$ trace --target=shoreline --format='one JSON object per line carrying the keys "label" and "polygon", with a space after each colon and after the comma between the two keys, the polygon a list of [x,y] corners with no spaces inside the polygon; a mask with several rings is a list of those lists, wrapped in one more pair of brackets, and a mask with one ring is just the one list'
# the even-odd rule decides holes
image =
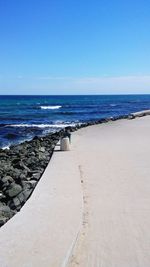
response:
{"label": "shoreline", "polygon": [[[137,117],[143,116],[150,115],[150,110],[142,110],[144,111],[133,112],[128,114],[108,117],[103,118],[94,120],[91,120],[83,122],[75,123],[71,123],[72,125],[65,126],[61,127],[59,125],[58,129],[60,130],[53,131],[48,133],[49,134],[34,136],[33,138],[24,140],[19,142],[20,143],[13,144],[7,145],[9,146],[4,146],[0,147],[0,151],[2,148],[3,150],[8,149],[10,149],[10,147],[18,146],[26,142],[30,142],[36,137],[41,138],[39,137],[44,137],[59,133],[59,132],[63,132],[64,130],[68,128],[69,130],[74,131],[79,129],[85,127],[92,125],[99,124],[107,122],[111,120],[113,121],[121,119],[133,119]],[[21,127],[27,126],[23,124],[22,123]],[[38,126],[37,124],[36,126]],[[15,128],[15,125],[14,126]]]}
{"label": "shoreline", "polygon": [[72,138],[72,149],[68,152],[59,152],[56,147],[53,156],[31,197],[26,203],[19,213],[6,223],[0,230],[0,262],[2,266],[16,267],[25,266],[47,267],[51,266],[56,267],[75,267],[77,263],[82,267],[102,265],[106,267],[114,266],[119,267],[125,265],[128,267],[133,267],[137,266],[141,267],[150,265],[149,245],[150,239],[149,229],[150,225],[150,195],[149,178],[150,164],[149,155],[150,147],[149,143],[150,127],[150,117],[146,116],[135,120],[120,120],[100,125],[95,125],[91,127],[83,128],[73,133]]}
{"label": "shoreline", "polygon": [[[0,226],[2,226],[18,212],[30,197],[43,174],[53,154],[54,149],[56,145],[60,138],[64,136],[64,128],[58,132],[41,137],[35,137],[30,141],[26,141],[20,144],[12,146],[8,149],[0,149],[0,173],[1,177],[0,184],[1,188],[0,197]],[[145,110],[147,111],[143,111],[126,115],[97,120],[97,121],[85,123],[71,127],[65,127],[69,132],[73,132],[86,127],[101,124],[119,120],[124,119],[133,119],[145,116],[150,115],[150,110]]]}

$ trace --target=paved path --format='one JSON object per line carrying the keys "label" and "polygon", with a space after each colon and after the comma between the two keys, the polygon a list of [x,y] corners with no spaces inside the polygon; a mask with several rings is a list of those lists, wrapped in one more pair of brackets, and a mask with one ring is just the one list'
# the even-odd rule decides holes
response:
{"label": "paved path", "polygon": [[54,156],[41,180],[30,199],[23,208],[21,212],[1,228],[0,237],[0,261],[3,262],[0,266],[19,267],[125,267],[150,267],[150,116],[133,120],[124,120],[86,128],[79,131],[73,134],[73,140],[72,151],[68,152],[55,152]]}
{"label": "paved path", "polygon": [[76,239],[77,234],[79,230],[82,216],[82,194],[78,166],[75,162],[72,151],[68,152],[55,152],[46,170],[31,197],[26,203],[19,213],[6,223],[0,230],[0,267],[65,267],[73,245]]}
{"label": "paved path", "polygon": [[102,127],[90,127],[80,132],[77,137],[76,143],[78,143],[76,150],[78,157],[80,172],[83,183],[84,209],[82,227],[68,266],[69,267],[79,266],[84,267],[150,267],[150,117],[139,119],[132,121],[119,121],[115,123],[103,125]]}

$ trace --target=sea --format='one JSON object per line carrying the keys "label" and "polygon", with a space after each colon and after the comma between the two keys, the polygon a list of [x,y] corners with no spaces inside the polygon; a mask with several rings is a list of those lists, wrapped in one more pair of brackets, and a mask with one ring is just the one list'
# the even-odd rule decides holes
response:
{"label": "sea", "polygon": [[59,130],[67,126],[73,126],[80,123],[97,120],[103,118],[108,118],[114,116],[124,115],[143,110],[150,109],[150,95],[94,95],[58,96],[48,96],[44,95],[36,96],[8,96],[0,95],[0,148],[5,148],[22,142],[26,140],[31,140],[35,136],[42,136]]}

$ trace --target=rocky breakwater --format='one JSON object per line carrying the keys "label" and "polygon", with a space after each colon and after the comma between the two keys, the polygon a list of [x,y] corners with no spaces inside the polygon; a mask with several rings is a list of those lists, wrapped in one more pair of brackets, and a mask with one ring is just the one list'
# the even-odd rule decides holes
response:
{"label": "rocky breakwater", "polygon": [[0,150],[0,226],[7,222],[10,218],[18,212],[30,196],[38,182],[44,171],[52,155],[55,146],[59,139],[63,135],[63,131],[43,137],[36,137],[31,141],[27,141],[21,144],[15,146],[11,146],[10,149]]}

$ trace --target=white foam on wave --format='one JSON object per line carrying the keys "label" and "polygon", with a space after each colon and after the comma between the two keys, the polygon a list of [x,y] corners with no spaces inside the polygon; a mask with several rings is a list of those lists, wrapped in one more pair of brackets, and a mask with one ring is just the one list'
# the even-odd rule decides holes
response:
{"label": "white foam on wave", "polygon": [[9,145],[7,146],[2,147],[3,150],[8,149],[10,149]]}
{"label": "white foam on wave", "polygon": [[110,104],[111,107],[113,107],[117,106],[117,104]]}
{"label": "white foam on wave", "polygon": [[72,124],[13,124],[8,126],[11,127],[25,127],[32,128],[30,127],[45,128],[64,128],[69,126],[72,127],[76,126],[76,124],[74,123],[70,123]]}
{"label": "white foam on wave", "polygon": [[59,109],[63,106],[57,105],[55,106],[40,106],[41,109],[48,109],[52,110],[57,109]]}

